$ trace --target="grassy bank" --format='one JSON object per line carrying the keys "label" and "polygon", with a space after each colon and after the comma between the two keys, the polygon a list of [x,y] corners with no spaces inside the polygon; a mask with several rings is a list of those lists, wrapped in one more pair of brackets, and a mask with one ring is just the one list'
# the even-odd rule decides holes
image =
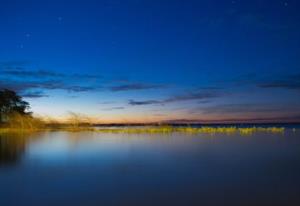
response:
{"label": "grassy bank", "polygon": [[259,132],[268,133],[284,133],[285,129],[286,128],[280,127],[231,127],[198,127],[199,128],[184,126],[185,127],[167,126],[155,126],[133,127],[106,127],[100,128],[85,126],[78,126],[76,127],[68,125],[57,125],[55,126],[47,125],[40,128],[0,128],[0,133],[15,132],[25,132],[48,131],[61,131],[78,132],[87,131],[103,133],[113,133],[136,134],[155,134],[160,133],[164,134],[169,133],[184,133],[195,134],[199,133],[208,134],[232,134],[237,133],[243,135],[248,135]]}
{"label": "grassy bank", "polygon": [[230,134],[237,133],[247,135],[245,134],[250,134],[258,132],[271,133],[282,133],[286,130],[285,129],[281,127],[271,127],[267,128],[259,127],[250,127],[246,128],[230,127],[198,127],[200,128],[192,127],[181,127],[167,126],[164,126],[160,127],[148,127],[132,128],[128,127],[120,128],[111,128],[113,129],[108,128],[96,129],[95,131],[99,132],[118,133],[127,133],[131,134],[138,133],[176,133],[174,132],[181,133],[187,133],[194,134],[198,133],[209,134]]}
{"label": "grassy bank", "polygon": [[[259,132],[270,133],[284,133],[285,129],[284,127],[268,126],[256,126],[240,127],[232,125],[206,126],[198,126],[198,127],[179,125],[175,126],[167,125],[158,125],[154,124],[150,125],[121,125],[115,126],[109,125],[103,126],[94,126],[91,120],[86,116],[70,112],[66,122],[62,123],[52,119],[47,118],[43,118],[33,117],[30,115],[22,115],[18,113],[13,113],[5,117],[8,120],[0,125],[0,133],[25,133],[34,132],[55,131],[59,131],[78,132],[87,131],[103,133],[113,133],[136,134],[142,134],[140,133],[148,134],[163,133],[161,134],[170,133],[184,133],[195,134],[199,133],[208,134],[229,134],[238,133],[242,135],[248,135]],[[292,130],[295,131],[296,129]]]}

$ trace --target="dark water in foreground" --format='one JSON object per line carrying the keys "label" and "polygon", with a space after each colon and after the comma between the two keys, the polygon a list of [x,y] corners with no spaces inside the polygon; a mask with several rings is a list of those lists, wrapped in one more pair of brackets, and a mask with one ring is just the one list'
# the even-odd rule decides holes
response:
{"label": "dark water in foreground", "polygon": [[278,134],[264,134],[258,133],[251,136],[229,135],[220,134],[211,136],[202,134],[194,135],[183,134],[161,135],[138,135],[104,134],[88,132],[77,133],[57,132],[29,135],[0,135],[0,206],[23,205],[35,205],[40,206],[51,205],[98,205],[205,205],[261,205],[300,206],[300,131],[287,130],[284,135]]}

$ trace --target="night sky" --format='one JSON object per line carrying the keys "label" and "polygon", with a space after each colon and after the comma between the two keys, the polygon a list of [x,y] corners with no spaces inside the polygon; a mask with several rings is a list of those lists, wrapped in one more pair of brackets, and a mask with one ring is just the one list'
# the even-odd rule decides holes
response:
{"label": "night sky", "polygon": [[87,115],[100,122],[109,123],[167,121],[176,121],[187,122],[191,121],[208,122],[242,121],[255,122],[283,122],[300,121],[300,1],[294,0],[163,0],[144,0],[54,1],[0,0],[0,89],[6,88],[15,90],[29,102],[35,115],[63,118],[71,111]]}

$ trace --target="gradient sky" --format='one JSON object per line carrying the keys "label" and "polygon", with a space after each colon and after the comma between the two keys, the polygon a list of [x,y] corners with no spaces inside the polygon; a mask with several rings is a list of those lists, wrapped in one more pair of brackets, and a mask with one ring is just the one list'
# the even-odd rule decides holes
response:
{"label": "gradient sky", "polygon": [[183,0],[151,0],[53,1],[0,0],[0,89],[6,88],[15,90],[31,104],[33,113],[62,119],[70,111],[86,114],[102,122],[145,122],[170,120],[187,121],[300,121],[300,2],[296,0]]}

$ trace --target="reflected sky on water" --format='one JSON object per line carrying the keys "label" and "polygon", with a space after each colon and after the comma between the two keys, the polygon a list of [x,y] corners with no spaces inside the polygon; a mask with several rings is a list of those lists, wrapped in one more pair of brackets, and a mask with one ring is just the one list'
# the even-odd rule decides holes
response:
{"label": "reflected sky on water", "polygon": [[289,129],[284,134],[256,133],[250,136],[218,134],[214,135],[202,134],[193,135],[185,134],[141,134],[137,135],[129,134],[105,134],[89,132],[74,133],[64,132],[54,132],[31,134],[0,134],[0,205],[300,205],[299,193],[300,189],[300,138],[299,131],[294,132]]}

